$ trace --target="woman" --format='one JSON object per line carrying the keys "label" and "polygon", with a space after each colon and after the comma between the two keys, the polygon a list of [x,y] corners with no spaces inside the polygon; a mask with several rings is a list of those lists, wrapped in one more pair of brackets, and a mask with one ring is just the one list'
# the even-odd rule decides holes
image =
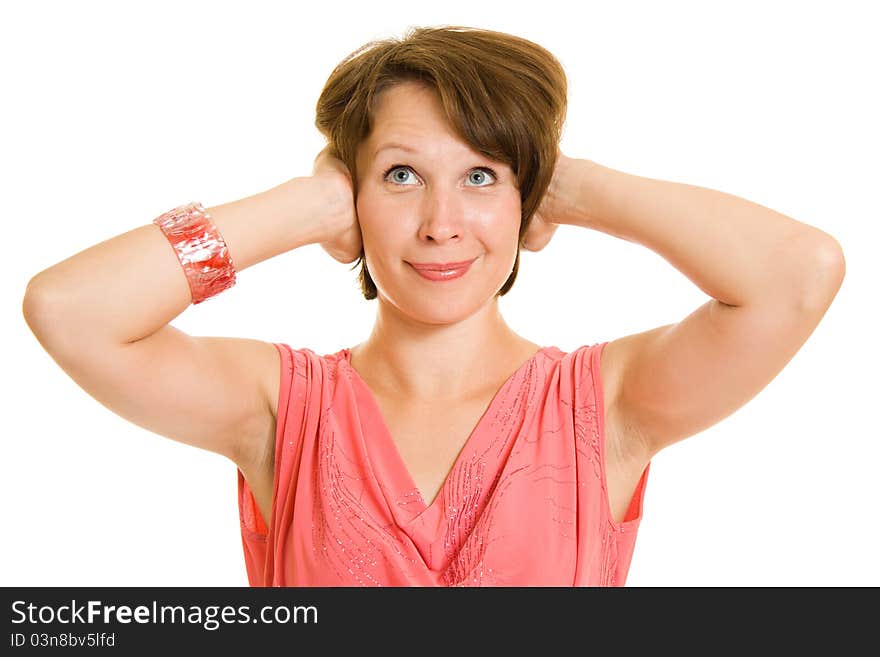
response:
{"label": "woman", "polygon": [[[560,64],[542,47],[508,34],[463,28],[415,28],[403,39],[369,43],[334,69],[317,103],[317,125],[328,140],[311,173],[251,197],[206,209],[195,203],[171,209],[151,223],[92,247],[34,276],[24,298],[24,315],[41,344],[84,389],[114,412],[155,433],[225,455],[237,464],[242,537],[250,584],[263,586],[440,585],[623,585],[632,557],[650,463],[660,449],[714,425],[753,397],[785,366],[818,324],[842,283],[845,267],[840,247],[830,235],[765,208],[714,190],[632,176],[558,151],[565,116],[566,80]],[[659,253],[713,298],[680,322],[568,352],[531,342],[505,325],[497,303],[517,279],[520,248],[539,252],[562,224],[594,229],[646,246]],[[268,258],[316,242],[343,264],[360,259],[363,296],[377,300],[377,321],[369,338],[352,348],[326,355],[255,340],[190,337],[169,325],[183,310],[234,285],[236,273]]]}

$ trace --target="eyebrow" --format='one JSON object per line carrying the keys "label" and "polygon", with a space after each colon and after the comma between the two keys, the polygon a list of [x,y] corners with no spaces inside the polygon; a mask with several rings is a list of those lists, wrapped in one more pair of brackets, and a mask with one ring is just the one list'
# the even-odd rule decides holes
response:
{"label": "eyebrow", "polygon": [[406,145],[395,142],[390,142],[381,145],[374,151],[373,158],[377,157],[380,152],[385,150],[392,149],[397,149],[413,153],[419,152],[413,148]]}
{"label": "eyebrow", "polygon": [[388,142],[378,146],[373,153],[373,160],[377,159],[380,153],[386,150],[397,149],[412,153],[419,153],[418,149],[412,147],[398,142]]}

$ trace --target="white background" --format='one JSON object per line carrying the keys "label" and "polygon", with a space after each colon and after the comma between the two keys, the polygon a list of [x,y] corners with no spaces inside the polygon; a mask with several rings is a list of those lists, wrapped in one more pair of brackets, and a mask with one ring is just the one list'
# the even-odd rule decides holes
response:
{"label": "white background", "polygon": [[[704,186],[742,196],[829,232],[844,246],[847,279],[825,318],[795,358],[758,396],[721,423],[658,454],[653,463],[628,586],[880,585],[876,474],[880,450],[877,409],[878,157],[878,27],[868,2],[599,2],[518,4],[483,2],[403,3],[3,2],[0,29],[3,222],[3,456],[0,585],[246,586],[233,464],[222,457],[148,432],[110,412],[77,386],[40,346],[21,316],[22,295],[32,275],[90,246],[147,223],[166,209],[196,199],[208,207],[248,196],[309,172],[323,141],[314,125],[315,101],[335,64],[370,39],[399,36],[411,25],[457,24],[506,31],[536,41],[554,53],[565,67],[571,87],[562,152],[636,174]],[[544,252],[523,254],[518,282],[500,304],[508,323],[528,339],[568,350],[681,320],[708,299],[697,286],[650,249],[586,229],[562,225]],[[331,353],[367,338],[376,308],[359,294],[355,273],[311,244],[242,272],[234,288],[174,318],[172,325],[191,334],[248,337]]]}

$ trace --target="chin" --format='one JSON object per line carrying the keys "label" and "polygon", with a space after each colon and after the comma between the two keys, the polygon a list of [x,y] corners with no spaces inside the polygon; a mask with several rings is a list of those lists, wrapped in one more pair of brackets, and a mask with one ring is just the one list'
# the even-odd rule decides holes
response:
{"label": "chin", "polygon": [[392,300],[386,296],[387,301],[393,305],[403,314],[421,323],[439,325],[453,324],[465,320],[485,308],[486,304],[496,298],[494,295],[476,297],[471,294],[464,296],[460,295],[426,294],[415,294],[410,291]]}

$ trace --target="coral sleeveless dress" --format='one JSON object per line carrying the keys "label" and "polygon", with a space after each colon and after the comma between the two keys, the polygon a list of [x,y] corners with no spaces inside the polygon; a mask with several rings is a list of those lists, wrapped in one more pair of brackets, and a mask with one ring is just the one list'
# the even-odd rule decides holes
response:
{"label": "coral sleeveless dress", "polygon": [[279,395],[271,518],[267,527],[242,473],[238,471],[238,504],[246,570],[250,586],[623,586],[631,562],[650,464],[644,469],[622,522],[612,521],[606,489],[603,402],[599,360],[604,343],[583,346],[568,354],[553,346],[542,348],[505,381],[472,431],[435,500],[426,506],[399,453],[369,388],[349,363],[350,349],[323,356],[281,343],[281,386]]}

